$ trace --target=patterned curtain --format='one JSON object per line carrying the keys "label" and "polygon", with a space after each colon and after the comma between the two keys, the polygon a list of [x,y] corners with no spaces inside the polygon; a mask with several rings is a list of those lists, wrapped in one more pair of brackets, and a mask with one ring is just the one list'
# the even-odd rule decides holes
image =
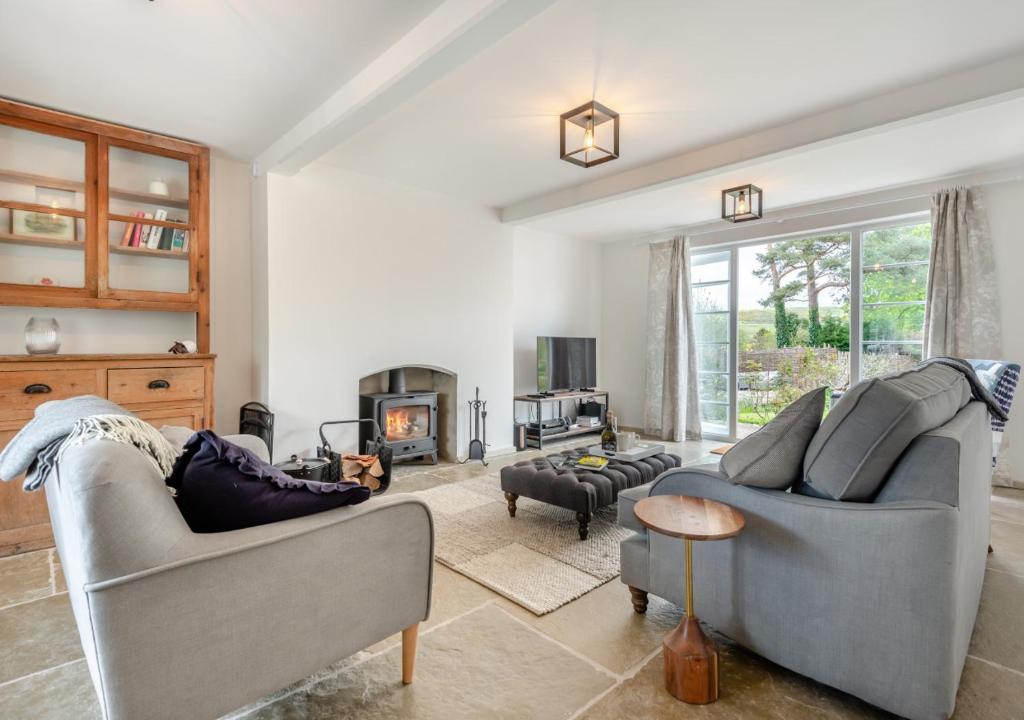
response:
{"label": "patterned curtain", "polygon": [[650,245],[649,263],[644,432],[670,441],[701,440],[701,432],[698,399],[696,350],[690,288],[689,245],[687,238],[677,237],[669,241]]}
{"label": "patterned curtain", "polygon": [[[943,356],[997,360],[1002,357],[1001,319],[999,295],[996,279],[993,247],[990,236],[982,191],[978,188],[959,188],[937,193],[933,196],[931,210],[932,236],[925,318],[924,357]],[[998,460],[993,476],[993,484],[1009,484],[1011,471],[1008,465],[1008,439],[1006,433],[996,433],[1002,446],[998,448]]]}
{"label": "patterned curtain", "polygon": [[1002,357],[999,296],[994,267],[994,254],[981,192],[978,188],[958,188],[933,195],[931,211],[932,238],[926,306],[924,343],[925,357],[948,356],[963,358],[998,359]]}

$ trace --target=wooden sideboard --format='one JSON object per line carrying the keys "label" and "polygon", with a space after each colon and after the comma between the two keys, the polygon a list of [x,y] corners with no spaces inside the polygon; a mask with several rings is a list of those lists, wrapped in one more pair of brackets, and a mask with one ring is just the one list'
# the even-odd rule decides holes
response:
{"label": "wooden sideboard", "polygon": [[[4,446],[33,415],[35,407],[43,402],[89,394],[107,398],[156,426],[177,425],[199,429],[213,426],[213,404],[214,354],[175,355],[171,354],[147,355],[80,355],[0,356],[0,447]],[[20,481],[0,484],[0,557],[52,546],[53,542],[44,492],[22,492]]]}

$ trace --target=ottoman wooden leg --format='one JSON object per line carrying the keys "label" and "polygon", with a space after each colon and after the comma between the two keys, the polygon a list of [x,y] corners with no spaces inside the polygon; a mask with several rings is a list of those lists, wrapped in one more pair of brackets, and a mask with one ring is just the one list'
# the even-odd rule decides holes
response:
{"label": "ottoman wooden leg", "polygon": [[581,541],[585,541],[588,536],[588,528],[592,515],[588,512],[577,512],[577,518],[579,525],[579,534]]}
{"label": "ottoman wooden leg", "polygon": [[514,518],[516,514],[516,510],[517,508],[516,503],[519,495],[509,492],[505,492],[504,495],[507,501],[508,505],[508,510],[510,517]]}
{"label": "ottoman wooden leg", "polygon": [[648,607],[648,592],[632,586],[628,586],[631,596],[632,605],[636,613],[641,614],[645,614]]}

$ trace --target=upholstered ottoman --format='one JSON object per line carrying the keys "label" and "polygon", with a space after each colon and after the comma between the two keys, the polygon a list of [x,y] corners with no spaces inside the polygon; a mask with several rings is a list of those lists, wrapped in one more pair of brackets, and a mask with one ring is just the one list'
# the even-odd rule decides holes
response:
{"label": "upholstered ottoman", "polygon": [[574,449],[546,457],[526,460],[501,469],[501,487],[507,500],[510,517],[515,517],[517,499],[522,496],[576,512],[580,539],[587,540],[589,523],[596,509],[616,502],[619,491],[652,482],[661,472],[681,465],[681,458],[670,454],[660,454],[638,461],[610,461],[602,470],[587,470],[561,465],[565,460],[585,454],[585,450]]}

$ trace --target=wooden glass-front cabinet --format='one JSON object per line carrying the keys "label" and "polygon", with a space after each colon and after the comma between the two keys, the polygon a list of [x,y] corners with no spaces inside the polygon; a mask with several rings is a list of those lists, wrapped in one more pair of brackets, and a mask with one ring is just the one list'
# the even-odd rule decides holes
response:
{"label": "wooden glass-front cabinet", "polygon": [[101,308],[192,312],[197,315],[196,339],[200,352],[209,352],[209,313],[208,300],[209,150],[202,145],[0,99],[0,305]]}
{"label": "wooden glass-front cabinet", "polygon": [[[44,401],[86,394],[108,397],[154,425],[182,425],[196,429],[213,426],[213,355],[209,354],[209,150],[195,143],[0,99],[0,305],[184,312],[195,314],[197,353],[185,355],[0,355],[0,449],[31,418],[36,406]],[[23,493],[19,483],[0,483],[0,556],[51,546],[52,540],[44,493]]]}

